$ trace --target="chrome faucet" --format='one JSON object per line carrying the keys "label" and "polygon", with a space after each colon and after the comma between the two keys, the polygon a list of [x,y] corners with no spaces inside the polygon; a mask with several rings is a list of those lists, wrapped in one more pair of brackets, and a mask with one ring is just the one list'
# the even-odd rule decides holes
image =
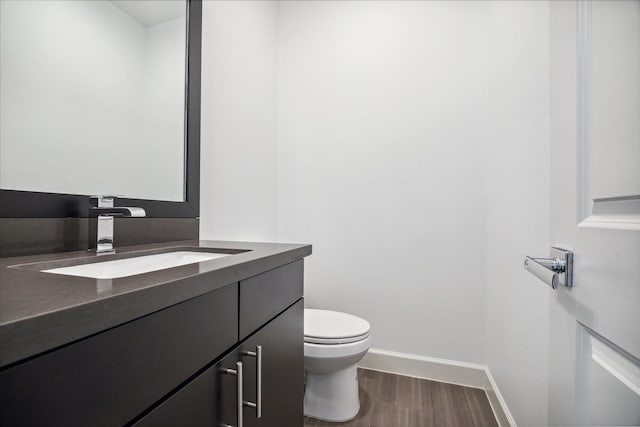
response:
{"label": "chrome faucet", "polygon": [[143,208],[135,207],[114,207],[115,196],[96,196],[91,199],[96,199],[97,203],[90,208],[89,215],[89,251],[95,251],[97,255],[112,254],[116,252],[113,244],[114,234],[114,217],[118,216],[127,217],[145,217],[146,213]]}

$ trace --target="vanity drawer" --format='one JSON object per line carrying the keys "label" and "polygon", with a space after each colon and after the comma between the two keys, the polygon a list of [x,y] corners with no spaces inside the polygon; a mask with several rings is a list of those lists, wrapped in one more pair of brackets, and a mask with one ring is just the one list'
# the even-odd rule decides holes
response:
{"label": "vanity drawer", "polygon": [[0,425],[76,425],[80,426],[123,425],[178,386],[237,342],[238,291],[236,283],[185,302],[173,306],[22,363],[0,372]]}
{"label": "vanity drawer", "polygon": [[242,340],[280,313],[303,296],[303,260],[299,260],[242,281],[240,281],[240,304],[239,339]]}

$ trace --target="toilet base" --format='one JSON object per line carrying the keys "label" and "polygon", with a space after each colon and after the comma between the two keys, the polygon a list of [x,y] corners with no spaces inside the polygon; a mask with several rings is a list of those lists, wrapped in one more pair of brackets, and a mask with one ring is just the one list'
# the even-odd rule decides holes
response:
{"label": "toilet base", "polygon": [[306,373],[306,382],[304,400],[304,415],[310,417],[332,422],[338,422],[347,421],[353,418],[358,414],[360,407],[356,364],[335,372],[324,374],[316,374],[309,372]]}

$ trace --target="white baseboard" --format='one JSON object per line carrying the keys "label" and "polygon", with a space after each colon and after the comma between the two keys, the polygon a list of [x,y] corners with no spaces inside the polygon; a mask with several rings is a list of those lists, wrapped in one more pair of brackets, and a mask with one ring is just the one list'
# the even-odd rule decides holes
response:
{"label": "white baseboard", "polygon": [[483,365],[402,353],[376,349],[371,349],[357,365],[362,368],[448,383],[483,389],[486,393],[500,427],[517,427],[515,422],[487,366]]}
{"label": "white baseboard", "polygon": [[475,364],[395,352],[376,349],[370,349],[358,365],[359,367],[437,381],[485,389],[488,383],[484,365]]}
{"label": "white baseboard", "polygon": [[488,383],[485,389],[490,404],[500,427],[505,427],[509,426],[513,427],[517,427],[515,420],[510,412],[506,403],[489,369],[485,365],[485,370],[487,377],[487,381]]}

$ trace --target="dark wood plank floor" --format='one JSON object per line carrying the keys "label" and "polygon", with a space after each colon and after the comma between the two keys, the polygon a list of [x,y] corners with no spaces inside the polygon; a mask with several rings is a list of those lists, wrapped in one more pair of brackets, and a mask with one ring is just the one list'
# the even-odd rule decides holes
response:
{"label": "dark wood plank floor", "polygon": [[353,420],[342,423],[331,423],[305,417],[304,427],[328,427],[339,426],[362,427],[451,427],[498,426],[487,398],[483,390],[427,380],[385,373],[359,368],[358,373],[361,406],[359,414]]}

